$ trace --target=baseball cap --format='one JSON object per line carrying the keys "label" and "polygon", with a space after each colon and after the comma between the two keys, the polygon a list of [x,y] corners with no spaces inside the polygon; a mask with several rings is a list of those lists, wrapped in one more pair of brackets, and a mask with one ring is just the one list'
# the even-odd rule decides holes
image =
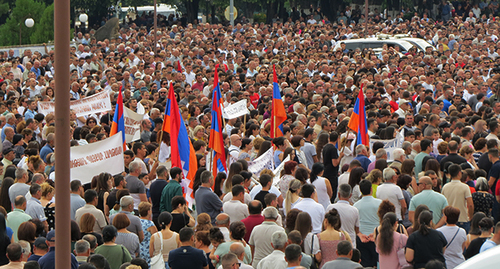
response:
{"label": "baseball cap", "polygon": [[44,237],[39,237],[35,240],[34,245],[35,247],[40,248],[48,248],[46,241],[47,239]]}
{"label": "baseball cap", "polygon": [[55,230],[52,230],[47,234],[46,239],[47,241],[54,242],[55,240]]}

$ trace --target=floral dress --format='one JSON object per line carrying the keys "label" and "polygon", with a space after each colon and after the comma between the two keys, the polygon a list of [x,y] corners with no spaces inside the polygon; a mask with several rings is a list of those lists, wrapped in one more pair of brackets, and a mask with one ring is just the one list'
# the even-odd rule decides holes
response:
{"label": "floral dress", "polygon": [[140,257],[144,259],[149,264],[151,260],[149,250],[150,241],[152,234],[147,230],[154,225],[153,221],[150,220],[140,219],[142,227],[142,229],[144,233],[144,238],[140,245]]}

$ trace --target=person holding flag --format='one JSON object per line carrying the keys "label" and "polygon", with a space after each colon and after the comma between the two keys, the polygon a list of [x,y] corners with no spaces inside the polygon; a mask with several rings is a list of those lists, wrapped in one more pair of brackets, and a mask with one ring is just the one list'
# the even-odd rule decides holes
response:
{"label": "person holding flag", "polygon": [[349,128],[356,133],[357,140],[356,145],[362,144],[369,148],[369,138],[367,125],[367,121],[365,107],[365,101],[363,91],[363,84],[362,84],[355,104],[353,112],[351,115],[348,125]]}
{"label": "person holding flag", "polygon": [[166,103],[164,120],[163,131],[169,133],[171,144],[171,159],[172,167],[180,167],[183,171],[184,179],[181,181],[184,188],[184,195],[190,208],[194,201],[193,184],[195,174],[198,169],[196,155],[190,139],[188,135],[186,127],[183,122],[177,101],[175,97],[175,93],[173,88],[173,84],[171,84]]}
{"label": "person holding flag", "polygon": [[110,131],[110,136],[112,136],[120,132],[121,132],[122,139],[123,143],[123,151],[127,150],[126,142],[125,137],[125,127],[123,111],[124,110],[123,105],[123,99],[122,90],[120,87],[116,105],[114,116]]}
{"label": "person holding flag", "polygon": [[287,116],[284,105],[282,100],[279,86],[275,68],[275,65],[273,65],[273,94],[272,99],[271,118],[271,125],[270,136],[275,146],[274,159],[275,161],[279,160],[279,162],[275,162],[275,167],[279,166],[282,160],[280,156],[283,152],[280,148],[284,148],[287,143],[286,138],[284,138],[283,126],[283,122],[287,119]]}
{"label": "person holding flag", "polygon": [[212,98],[212,105],[211,116],[212,118],[209,143],[208,147],[212,149],[211,156],[211,169],[214,179],[218,172],[225,172],[227,171],[225,150],[224,145],[222,129],[222,125],[221,118],[222,120],[221,104],[223,99],[221,93],[218,78],[218,64],[215,69],[214,80],[214,86]]}

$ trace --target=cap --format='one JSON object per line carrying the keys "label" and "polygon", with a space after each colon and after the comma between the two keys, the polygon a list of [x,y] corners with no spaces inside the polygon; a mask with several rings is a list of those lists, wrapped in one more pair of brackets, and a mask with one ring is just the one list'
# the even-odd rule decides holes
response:
{"label": "cap", "polygon": [[446,121],[442,122],[439,124],[440,129],[441,128],[448,128],[452,126]]}
{"label": "cap", "polygon": [[400,99],[399,104],[400,105],[409,103],[410,102],[405,99]]}
{"label": "cap", "polygon": [[12,151],[14,151],[12,147],[8,147],[4,149],[3,148],[2,154],[5,155],[6,155]]}
{"label": "cap", "polygon": [[34,245],[35,247],[40,248],[48,248],[46,241],[47,239],[44,237],[39,237],[35,240]]}
{"label": "cap", "polygon": [[47,241],[54,242],[55,240],[55,230],[52,230],[47,234],[46,239]]}
{"label": "cap", "polygon": [[23,137],[21,134],[15,134],[13,138],[13,140],[12,144],[15,145],[24,138]]}

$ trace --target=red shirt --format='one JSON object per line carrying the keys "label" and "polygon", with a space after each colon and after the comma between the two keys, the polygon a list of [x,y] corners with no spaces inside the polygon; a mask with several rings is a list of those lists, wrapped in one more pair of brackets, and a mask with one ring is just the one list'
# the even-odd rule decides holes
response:
{"label": "red shirt", "polygon": [[254,215],[250,215],[246,218],[242,220],[241,221],[245,224],[246,228],[246,232],[244,238],[245,242],[248,242],[252,231],[255,226],[262,224],[264,220],[264,216],[263,216],[260,214],[256,214]]}
{"label": "red shirt", "polygon": [[257,109],[258,105],[259,98],[260,98],[259,94],[255,93],[252,95],[250,95],[250,101],[254,108],[255,109]]}

